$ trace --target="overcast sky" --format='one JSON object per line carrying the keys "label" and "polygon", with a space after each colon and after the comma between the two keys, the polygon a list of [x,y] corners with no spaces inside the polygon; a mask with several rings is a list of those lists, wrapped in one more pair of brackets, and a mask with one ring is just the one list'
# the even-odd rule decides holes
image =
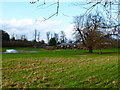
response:
{"label": "overcast sky", "polygon": [[[46,32],[51,31],[49,32],[55,33],[60,33],[60,31],[64,31],[68,39],[73,39],[72,35],[73,31],[73,17],[76,16],[80,15],[85,12],[85,9],[78,6],[72,5],[76,2],[65,1],[67,2],[61,2],[60,5],[59,12],[58,16],[55,16],[50,19],[46,21],[42,22],[43,19],[48,17],[54,13],[56,12],[56,7],[55,5],[48,7],[50,5],[55,2],[47,2],[46,5],[45,5],[41,7],[36,7],[41,4],[43,3],[41,2],[35,4],[31,4],[28,2],[11,2],[5,1],[7,2],[2,1],[4,2],[0,2],[0,13],[3,13],[1,14],[0,15],[0,29],[4,30],[10,34],[12,36],[13,34],[18,36],[16,37],[19,37],[21,35],[26,35],[28,40],[33,40],[34,38],[34,32],[36,28],[39,33],[40,31],[40,37],[41,41],[42,39],[46,41]],[[89,6],[84,6],[87,7]],[[81,3],[83,3],[82,1]]]}

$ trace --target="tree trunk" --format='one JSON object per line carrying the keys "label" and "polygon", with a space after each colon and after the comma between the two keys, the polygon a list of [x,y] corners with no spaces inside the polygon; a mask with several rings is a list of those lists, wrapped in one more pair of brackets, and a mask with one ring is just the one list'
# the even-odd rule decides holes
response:
{"label": "tree trunk", "polygon": [[92,47],[89,47],[89,53],[93,53],[93,51]]}
{"label": "tree trunk", "polygon": [[99,54],[102,54],[101,48]]}

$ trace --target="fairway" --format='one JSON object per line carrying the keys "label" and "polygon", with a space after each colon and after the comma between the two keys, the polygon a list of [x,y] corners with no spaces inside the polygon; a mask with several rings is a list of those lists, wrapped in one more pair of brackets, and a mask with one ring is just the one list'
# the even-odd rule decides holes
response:
{"label": "fairway", "polygon": [[[5,88],[120,88],[119,76],[118,71],[118,53],[112,53],[118,51],[118,49],[109,49],[101,50],[106,54],[97,54],[98,50],[94,50],[95,53],[91,54],[87,53],[87,50],[76,50],[68,49],[64,50],[60,49],[56,50],[50,50],[52,51],[42,49],[24,48],[15,48],[15,50],[28,51],[38,51],[40,52],[32,53],[6,53],[2,54],[2,87]],[[7,48],[3,48],[3,52],[5,49]],[[105,52],[109,52],[110,53],[105,53]]]}

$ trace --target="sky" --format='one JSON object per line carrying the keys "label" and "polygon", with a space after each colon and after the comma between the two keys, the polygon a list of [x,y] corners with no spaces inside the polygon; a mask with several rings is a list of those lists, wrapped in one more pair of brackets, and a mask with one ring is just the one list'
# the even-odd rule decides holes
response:
{"label": "sky", "polygon": [[[30,2],[18,2],[12,1],[14,2],[8,2],[7,0],[5,1],[1,1],[0,4],[0,29],[1,29],[9,33],[10,37],[12,37],[13,33],[16,38],[20,38],[20,35],[26,35],[28,40],[33,40],[34,38],[34,33],[36,28],[37,32],[40,32],[40,40],[44,40],[47,42],[46,32],[50,31],[52,33],[60,33],[60,31],[64,31],[68,39],[72,39],[74,38],[72,34],[74,33],[73,29],[74,23],[73,25],[74,16],[78,16],[82,14],[83,13],[85,13],[85,9],[74,5],[77,2],[72,2],[68,1],[64,2],[60,2],[60,6],[58,16],[55,16],[49,19],[49,20],[44,21],[43,22],[44,18],[48,18],[48,17],[56,12],[56,6],[54,5],[49,7],[49,5],[53,4],[54,3],[53,1],[49,2],[46,2],[46,5],[39,7],[37,7],[43,3],[44,2],[40,2],[35,4],[30,4]],[[83,3],[82,1],[81,3]],[[86,7],[88,7],[87,5]]]}
{"label": "sky", "polygon": [[44,21],[43,22],[44,18],[48,18],[51,15],[56,12],[56,7],[55,5],[48,7],[46,7],[50,5],[55,2],[47,2],[46,5],[45,5],[41,7],[36,7],[38,6],[43,3],[41,2],[35,4],[31,4],[28,2],[0,2],[0,8],[1,6],[0,13],[1,11],[0,22],[0,29],[4,30],[10,34],[10,37],[14,36],[13,35],[13,33],[15,37],[20,38],[20,35],[26,35],[28,40],[33,40],[34,38],[34,32],[36,28],[37,32],[40,32],[40,39],[46,41],[46,32],[50,31],[52,33],[60,33],[60,31],[64,31],[68,39],[72,39],[73,27],[73,22],[74,16],[79,15],[84,11],[80,10],[80,7],[74,6],[73,3],[75,2],[61,2],[60,4],[60,8],[58,16],[55,16],[48,20]]}

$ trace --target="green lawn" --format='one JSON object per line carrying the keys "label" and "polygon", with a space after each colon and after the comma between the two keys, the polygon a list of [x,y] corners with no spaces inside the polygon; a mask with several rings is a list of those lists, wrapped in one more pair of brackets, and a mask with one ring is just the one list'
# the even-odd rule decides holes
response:
{"label": "green lawn", "polygon": [[[42,49],[24,48],[15,48],[16,50],[31,51],[40,51],[36,53],[19,53],[9,54],[11,53],[2,54],[2,78],[3,82],[2,84],[3,88],[120,88],[119,76],[118,71],[118,54],[116,53],[111,53],[99,54],[95,53],[91,54],[87,53],[87,50],[62,50],[58,50],[50,51]],[[106,49],[101,51],[105,52],[116,52],[119,50],[117,49]],[[5,51],[6,47],[5,49],[4,47],[2,51]],[[94,50],[94,52],[98,52],[98,50]]]}

